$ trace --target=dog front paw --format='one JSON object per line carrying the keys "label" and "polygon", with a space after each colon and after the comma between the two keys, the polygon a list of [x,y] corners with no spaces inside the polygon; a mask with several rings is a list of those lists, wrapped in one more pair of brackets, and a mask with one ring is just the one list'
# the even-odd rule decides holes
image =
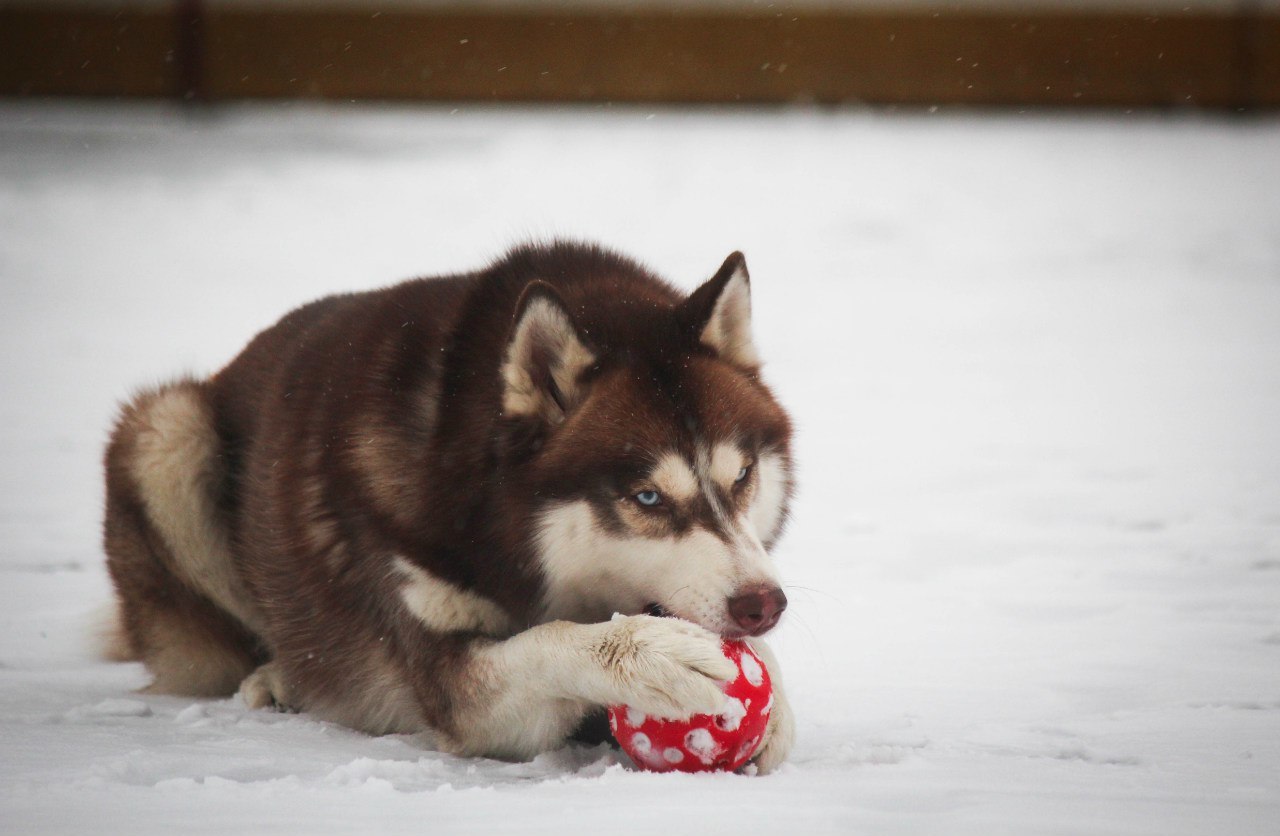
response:
{"label": "dog front paw", "polygon": [[794,714],[784,691],[778,663],[768,646],[759,640],[753,640],[750,644],[768,668],[773,691],[773,702],[761,747],[752,761],[761,775],[771,773],[786,760],[795,742],[795,723]]}
{"label": "dog front paw", "polygon": [[775,689],[774,694],[775,702],[766,728],[764,742],[753,761],[760,775],[768,774],[773,771],[787,759],[795,741],[795,721],[791,708],[779,689]]}
{"label": "dog front paw", "polygon": [[643,713],[663,718],[682,719],[701,713],[715,713],[721,710],[726,700],[721,685],[737,676],[736,666],[724,656],[718,636],[694,624],[678,619],[639,615],[617,617],[603,626],[605,630],[592,648],[592,655],[605,675],[604,703],[628,705]]}

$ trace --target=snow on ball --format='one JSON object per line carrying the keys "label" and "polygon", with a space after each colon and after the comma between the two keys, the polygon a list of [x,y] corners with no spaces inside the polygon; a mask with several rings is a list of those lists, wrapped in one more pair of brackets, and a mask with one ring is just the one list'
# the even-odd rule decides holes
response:
{"label": "snow on ball", "polygon": [[740,673],[734,681],[725,685],[725,706],[721,713],[712,715],[696,715],[686,720],[668,720],[652,717],[627,706],[609,707],[610,727],[620,746],[640,768],[653,771],[732,771],[742,766],[755,755],[763,738],[773,704],[771,684],[765,666],[747,643],[740,641],[724,641],[723,653],[738,666]]}
{"label": "snow on ball", "polygon": [[741,659],[740,666],[742,673],[751,684],[758,687],[762,684],[764,676],[763,666],[753,654],[749,655],[744,655]]}

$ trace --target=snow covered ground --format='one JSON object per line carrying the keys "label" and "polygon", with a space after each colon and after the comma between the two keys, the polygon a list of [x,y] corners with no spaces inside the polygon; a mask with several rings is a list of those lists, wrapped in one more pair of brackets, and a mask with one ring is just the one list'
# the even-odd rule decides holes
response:
{"label": "snow covered ground", "polygon": [[[874,115],[863,112],[570,110],[240,107],[190,113],[166,107],[0,104],[0,832],[421,833],[1275,833],[1280,816],[1280,153],[1280,123],[1175,117]],[[559,234],[598,239],[635,254],[689,288],[737,247],[748,254],[768,375],[796,417],[802,489],[780,558],[794,604],[775,639],[800,722],[793,763],[769,778],[637,774],[606,749],[566,749],[521,765],[441,756],[409,737],[370,738],[307,718],[248,711],[238,703],[138,696],[144,671],[95,659],[89,625],[110,594],[98,542],[100,452],[116,403],[134,387],[184,371],[211,372],[288,308],[319,294],[478,265],[518,239]]]}

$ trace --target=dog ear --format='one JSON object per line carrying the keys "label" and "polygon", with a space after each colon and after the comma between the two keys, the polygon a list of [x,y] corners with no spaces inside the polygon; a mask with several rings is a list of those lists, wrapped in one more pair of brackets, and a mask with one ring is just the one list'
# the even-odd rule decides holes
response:
{"label": "dog ear", "polygon": [[532,416],[553,424],[561,423],[585,399],[586,389],[580,378],[596,361],[596,356],[575,324],[563,301],[550,285],[541,281],[533,281],[524,290],[517,305],[501,368],[503,416]]}
{"label": "dog ear", "polygon": [[714,276],[695,291],[683,305],[690,327],[700,342],[726,361],[747,371],[756,371],[761,364],[751,333],[751,307],[749,277],[742,252],[734,252],[725,261]]}

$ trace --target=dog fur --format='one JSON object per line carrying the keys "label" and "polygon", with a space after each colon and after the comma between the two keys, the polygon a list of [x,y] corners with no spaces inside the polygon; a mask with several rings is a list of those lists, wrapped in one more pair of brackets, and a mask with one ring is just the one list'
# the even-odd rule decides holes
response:
{"label": "dog fur", "polygon": [[523,759],[559,745],[607,704],[629,704],[650,715],[677,717],[720,710],[722,682],[735,672],[718,648],[722,637],[747,637],[767,661],[777,691],[767,739],[756,762],[763,772],[778,766],[792,745],[793,725],[776,662],[758,637],[774,625],[786,604],[768,553],[784,523],[792,487],[789,419],[760,378],[745,261],[735,252],[712,278],[687,297],[631,260],[595,246],[560,243],[517,248],[482,271],[319,300],[289,313],[209,380],[184,379],[141,394],[124,407],[106,454],[105,550],[120,606],[114,658],[142,660],[154,676],[152,691],[203,696],[241,694],[248,704],[302,710],[372,733],[431,731],[442,748],[459,753]]}

